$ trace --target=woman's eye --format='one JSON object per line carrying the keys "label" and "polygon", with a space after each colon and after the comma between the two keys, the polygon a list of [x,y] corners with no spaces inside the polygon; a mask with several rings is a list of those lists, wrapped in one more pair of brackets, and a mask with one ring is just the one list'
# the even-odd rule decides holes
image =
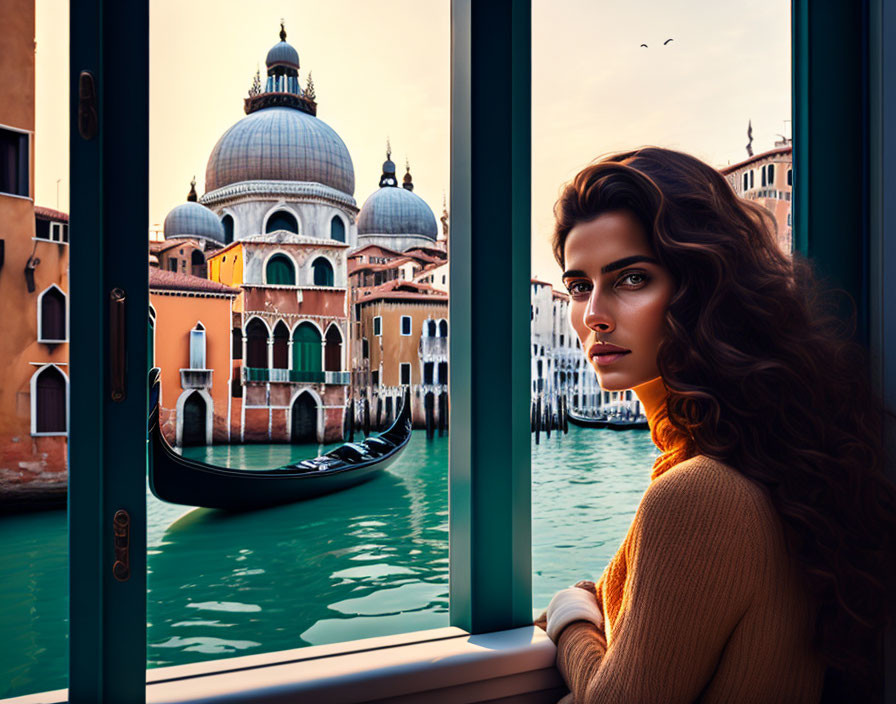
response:
{"label": "woman's eye", "polygon": [[574,296],[578,294],[585,293],[587,292],[587,285],[583,282],[574,282],[567,287],[569,293]]}
{"label": "woman's eye", "polygon": [[630,285],[635,286],[639,286],[646,282],[648,278],[645,274],[638,272],[632,272],[625,275],[619,279],[620,284],[621,283],[628,281]]}

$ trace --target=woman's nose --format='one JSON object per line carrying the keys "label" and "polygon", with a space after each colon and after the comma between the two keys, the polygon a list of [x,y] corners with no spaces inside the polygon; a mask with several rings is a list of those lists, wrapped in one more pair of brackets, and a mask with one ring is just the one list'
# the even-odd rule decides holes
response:
{"label": "woman's nose", "polygon": [[600,297],[595,290],[588,302],[584,318],[584,324],[595,331],[606,332],[610,331],[615,327],[614,322],[608,311],[607,312]]}

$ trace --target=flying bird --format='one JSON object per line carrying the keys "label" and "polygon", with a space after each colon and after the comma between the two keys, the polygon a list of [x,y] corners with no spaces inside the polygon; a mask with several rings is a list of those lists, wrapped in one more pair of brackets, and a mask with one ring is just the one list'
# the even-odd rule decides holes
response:
{"label": "flying bird", "polygon": [[648,48],[648,45],[643,43],[639,46],[643,47]]}
{"label": "flying bird", "polygon": [[664,46],[670,42],[673,41],[673,38],[669,38],[671,39],[667,39],[664,43]]}

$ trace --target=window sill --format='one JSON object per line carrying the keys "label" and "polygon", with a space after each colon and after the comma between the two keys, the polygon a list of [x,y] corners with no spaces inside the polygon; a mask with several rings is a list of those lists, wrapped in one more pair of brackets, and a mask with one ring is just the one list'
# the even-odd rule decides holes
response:
{"label": "window sill", "polygon": [[33,200],[30,196],[26,196],[15,194],[0,191],[0,196],[4,196],[33,202]]}
{"label": "window sill", "polygon": [[37,341],[38,343],[51,345],[66,344],[70,343],[68,339],[40,339],[40,337]]}
{"label": "window sill", "polygon": [[[454,627],[186,665],[148,670],[147,702],[154,704],[249,701],[259,704],[288,701],[326,701],[335,704],[370,702],[395,702],[468,703],[504,700],[529,704],[554,703],[567,691],[554,665],[556,649],[543,630],[531,626],[474,636]],[[7,704],[61,704],[67,700],[67,689],[8,700]]]}
{"label": "window sill", "polygon": [[55,240],[47,238],[31,237],[32,241],[39,242],[43,242],[53,244],[63,245],[68,246],[70,242],[63,240]]}
{"label": "window sill", "polygon": [[53,437],[62,436],[64,437],[68,435],[67,430],[62,432],[32,432],[30,437]]}

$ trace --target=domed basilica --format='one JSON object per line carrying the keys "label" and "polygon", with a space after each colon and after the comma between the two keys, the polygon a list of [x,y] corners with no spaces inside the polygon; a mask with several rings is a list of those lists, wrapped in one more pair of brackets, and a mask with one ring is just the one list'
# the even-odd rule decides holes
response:
{"label": "domed basilica", "polygon": [[[231,396],[226,420],[231,442],[330,442],[341,439],[345,406],[351,385],[350,325],[348,300],[351,251],[376,246],[398,254],[421,249],[420,268],[432,265],[433,251],[445,251],[432,210],[414,191],[409,168],[400,187],[388,152],[378,188],[359,209],[354,198],[355,176],[351,155],[337,132],[317,116],[316,96],[310,72],[302,88],[298,51],[286,41],[285,27],[281,24],[280,39],[266,55],[266,78],[257,73],[244,103],[245,116],[228,129],[214,145],[205,168],[205,193],[197,199],[195,193],[169,213],[164,223],[165,240],[191,240],[205,256],[207,269],[198,268],[194,251],[191,272],[241,291],[233,306],[233,367],[230,374]],[[169,271],[188,271],[175,263]]]}

